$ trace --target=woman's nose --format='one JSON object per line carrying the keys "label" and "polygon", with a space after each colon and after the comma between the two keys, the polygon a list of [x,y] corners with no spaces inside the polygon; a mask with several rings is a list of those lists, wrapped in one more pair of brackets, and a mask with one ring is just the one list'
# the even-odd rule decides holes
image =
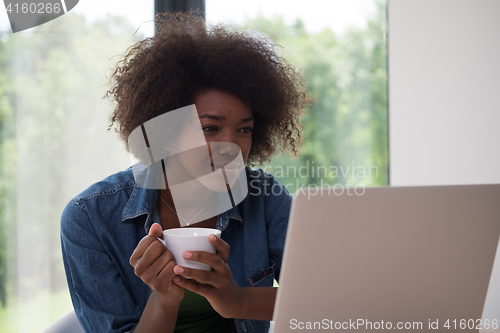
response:
{"label": "woman's nose", "polygon": [[218,150],[219,154],[224,155],[228,155],[233,156],[237,154],[238,154],[240,147],[239,149],[237,134],[232,131],[227,130],[229,131],[224,131],[218,138]]}
{"label": "woman's nose", "polygon": [[218,152],[220,155],[224,155],[235,156],[239,153],[240,148],[239,147],[236,143],[232,142],[225,141],[223,142],[219,142],[217,143],[218,147]]}

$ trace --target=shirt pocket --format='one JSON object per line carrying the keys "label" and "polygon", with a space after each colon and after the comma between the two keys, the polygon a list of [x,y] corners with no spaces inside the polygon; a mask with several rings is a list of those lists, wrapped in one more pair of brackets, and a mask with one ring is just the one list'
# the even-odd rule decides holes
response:
{"label": "shirt pocket", "polygon": [[272,287],[274,282],[274,268],[275,264],[273,260],[270,259],[271,266],[261,271],[250,277],[249,278],[250,283],[254,288],[255,286],[262,287]]}

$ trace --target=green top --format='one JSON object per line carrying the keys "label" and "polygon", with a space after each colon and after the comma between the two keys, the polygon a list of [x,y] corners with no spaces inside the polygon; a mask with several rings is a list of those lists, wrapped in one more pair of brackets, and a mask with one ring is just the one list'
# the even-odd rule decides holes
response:
{"label": "green top", "polygon": [[232,323],[230,319],[225,319],[214,310],[206,298],[200,295],[185,289],[185,296],[181,302],[175,328],[175,333],[198,333],[202,332],[211,333],[223,333],[230,332]]}

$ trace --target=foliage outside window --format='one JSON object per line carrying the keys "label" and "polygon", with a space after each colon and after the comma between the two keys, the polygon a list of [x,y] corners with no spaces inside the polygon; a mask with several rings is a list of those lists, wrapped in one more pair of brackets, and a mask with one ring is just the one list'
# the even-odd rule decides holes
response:
{"label": "foliage outside window", "polygon": [[334,34],[329,28],[319,33],[308,33],[299,19],[292,25],[286,25],[280,17],[273,20],[260,18],[247,22],[247,26],[259,31],[263,31],[272,36],[281,49],[283,56],[296,66],[302,69],[308,85],[308,89],[317,101],[304,118],[305,141],[299,157],[295,159],[283,155],[263,166],[289,188],[292,193],[306,185],[320,186],[328,187],[337,194],[349,187],[388,185],[388,138],[387,61],[387,31],[386,4],[378,2],[376,14],[368,20],[366,29],[354,28],[341,35]]}
{"label": "foliage outside window", "polygon": [[[31,34],[7,34],[0,39],[0,332],[39,332],[71,308],[61,257],[59,237],[59,217],[67,201],[92,183],[129,166],[130,162],[115,134],[107,132],[107,116],[112,107],[101,99],[106,90],[104,73],[118,61],[118,56],[140,36],[123,18],[115,17],[90,22],[81,16],[70,14],[36,28]],[[366,28],[353,29],[339,36],[330,30],[314,33],[307,32],[300,20],[289,26],[278,17],[274,19],[257,18],[247,21],[246,26],[270,34],[282,48],[284,57],[303,70],[310,92],[316,97],[316,105],[304,116],[305,142],[299,158],[280,156],[264,166],[293,192],[305,184],[332,184],[373,186],[386,185],[388,181],[387,100],[387,75],[386,6],[380,3],[377,14],[370,19]],[[30,320],[22,316],[29,312]]]}

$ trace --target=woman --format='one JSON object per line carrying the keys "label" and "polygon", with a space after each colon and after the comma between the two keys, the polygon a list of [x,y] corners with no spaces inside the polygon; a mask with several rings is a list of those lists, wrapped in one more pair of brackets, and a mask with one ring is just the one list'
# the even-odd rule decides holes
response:
{"label": "woman", "polygon": [[[213,269],[209,272],[185,268],[176,264],[170,251],[158,240],[164,230],[189,224],[174,203],[172,187],[177,178],[167,176],[168,182],[159,190],[140,184],[132,167],[93,185],[69,202],[62,215],[61,230],[63,256],[69,288],[76,313],[84,329],[91,332],[267,332],[272,315],[276,292],[272,282],[279,277],[291,198],[287,191],[269,174],[247,167],[244,171],[249,194],[236,206],[189,226],[216,228],[222,231],[221,238],[210,238],[218,253],[184,252],[184,258],[210,264]],[[171,111],[194,104],[205,140],[210,148],[211,172],[225,166],[213,162],[218,158],[232,160],[240,154],[245,165],[268,160],[278,152],[290,151],[296,155],[300,142],[299,118],[305,106],[309,103],[302,77],[285,60],[278,56],[269,40],[256,34],[222,26],[206,28],[205,23],[195,15],[173,14],[156,17],[156,35],[133,46],[119,63],[112,77],[113,87],[108,93],[117,103],[111,119],[130,152],[142,161],[145,157],[129,143],[132,132],[147,122]],[[180,154],[174,154],[166,164],[173,165],[180,176],[197,178],[195,167]],[[191,194],[189,190],[182,194],[188,200]],[[180,139],[186,131],[179,129]],[[170,144],[165,144],[165,151],[171,149]]]}

